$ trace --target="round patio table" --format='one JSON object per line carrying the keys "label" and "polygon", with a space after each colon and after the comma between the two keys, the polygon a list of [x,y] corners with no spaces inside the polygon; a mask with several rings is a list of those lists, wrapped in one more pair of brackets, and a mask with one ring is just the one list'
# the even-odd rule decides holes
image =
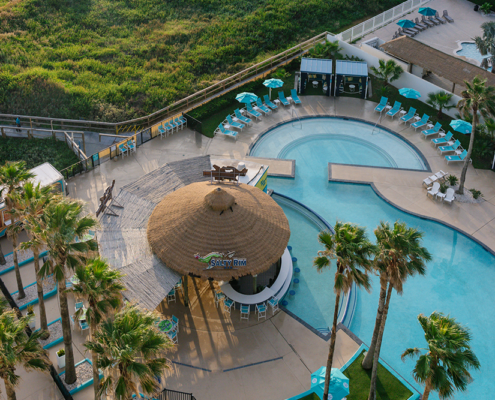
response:
{"label": "round patio table", "polygon": [[164,320],[160,322],[158,326],[161,331],[165,333],[169,332],[173,327],[173,325],[171,321],[169,320]]}

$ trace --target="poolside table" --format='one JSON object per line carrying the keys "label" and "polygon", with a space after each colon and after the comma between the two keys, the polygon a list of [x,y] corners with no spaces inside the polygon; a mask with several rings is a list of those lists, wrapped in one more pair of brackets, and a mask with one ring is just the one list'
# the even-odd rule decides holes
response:
{"label": "poolside table", "polygon": [[159,329],[163,332],[166,333],[172,330],[173,326],[173,323],[169,320],[162,320],[158,325]]}
{"label": "poolside table", "polygon": [[442,202],[446,196],[446,194],[444,193],[438,192],[436,195],[436,197],[441,199]]}
{"label": "poolside table", "polygon": [[278,107],[280,104],[280,100],[279,99],[275,99],[274,102]]}
{"label": "poolside table", "polygon": [[422,120],[421,119],[421,117],[417,115],[415,116],[414,117],[415,122],[418,121]]}
{"label": "poolside table", "polygon": [[293,102],[293,101],[292,97],[286,97],[286,98],[289,103]]}
{"label": "poolside table", "polygon": [[407,111],[405,110],[400,110],[399,113],[400,113],[400,117],[405,116],[403,115],[407,114]]}

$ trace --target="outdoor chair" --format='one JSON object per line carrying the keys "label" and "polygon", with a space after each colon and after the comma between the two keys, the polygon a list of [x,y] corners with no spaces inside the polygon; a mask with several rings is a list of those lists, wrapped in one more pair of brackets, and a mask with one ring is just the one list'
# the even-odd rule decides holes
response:
{"label": "outdoor chair", "polygon": [[436,20],[440,21],[440,23],[445,24],[447,23],[447,20],[442,17],[441,18],[439,14],[437,10],[435,17]]}
{"label": "outdoor chair", "polygon": [[271,113],[271,109],[270,109],[264,105],[262,103],[260,98],[259,97],[256,101],[256,105],[254,107],[255,110],[259,112],[260,111],[267,115],[270,113]]}
{"label": "outdoor chair", "polygon": [[263,302],[262,304],[257,304],[256,307],[256,312],[258,315],[258,322],[261,318],[265,318],[266,320],[266,306]]}
{"label": "outdoor chair", "polygon": [[167,335],[174,344],[178,344],[178,332],[176,331],[169,331],[171,332],[167,332]]}
{"label": "outdoor chair", "polygon": [[256,119],[260,119],[261,115],[261,113],[253,109],[253,108],[250,103],[246,103],[246,110],[248,114],[256,118]]}
{"label": "outdoor chair", "polygon": [[427,189],[431,185],[438,179],[436,175],[433,175],[423,180],[423,185],[427,187]]}
{"label": "outdoor chair", "polygon": [[[427,27],[421,24],[418,24],[411,19],[411,23],[412,22],[415,24],[414,29],[419,31],[423,31],[427,29]],[[409,29],[411,29],[410,27]]]}
{"label": "outdoor chair", "polygon": [[274,297],[272,297],[272,298],[268,300],[268,304],[272,310],[272,316],[278,309],[279,311],[279,302],[278,298]]}
{"label": "outdoor chair", "polygon": [[264,97],[265,105],[269,107],[273,110],[279,108],[273,103],[272,103],[268,96],[269,95],[264,95]]}
{"label": "outdoor chair", "polygon": [[215,290],[214,297],[215,295],[215,304],[217,309],[220,303],[220,302],[225,300],[225,294],[220,291]]}
{"label": "outdoor chair", "polygon": [[401,102],[395,101],[394,106],[385,114],[391,117],[392,119],[394,118],[396,114],[398,114],[401,109],[402,111]]}
{"label": "outdoor chair", "polygon": [[70,315],[70,323],[73,329],[74,329],[75,324],[74,315]]}
{"label": "outdoor chair", "polygon": [[241,321],[244,319],[249,320],[250,310],[250,306],[248,305],[241,305],[240,310],[240,319]]}
{"label": "outdoor chair", "polygon": [[440,154],[442,154],[448,152],[454,152],[460,148],[461,146],[460,141],[458,140],[456,140],[453,145],[443,146],[439,146],[438,150]]}
{"label": "outdoor chair", "polygon": [[449,144],[453,144],[454,142],[450,143],[452,138],[453,138],[453,134],[449,131],[445,136],[439,138],[431,139],[432,143],[436,146],[435,147],[440,144],[445,145]]}
{"label": "outdoor chair", "polygon": [[252,121],[250,118],[243,116],[239,109],[236,109],[234,113],[235,115],[235,117],[233,117],[233,120],[237,122],[241,122],[248,125],[252,123]]}
{"label": "outdoor chair", "polygon": [[453,23],[454,21],[454,19],[449,16],[447,10],[444,10],[443,13],[443,18],[445,18],[449,23]]}
{"label": "outdoor chair", "polygon": [[172,302],[176,302],[176,295],[175,288],[173,288],[167,295],[167,302],[168,304]]}
{"label": "outdoor chair", "polygon": [[177,125],[177,126],[181,128],[182,131],[184,125],[182,120],[178,119],[180,118],[175,118],[174,121]]}
{"label": "outdoor chair", "polygon": [[450,162],[460,162],[464,161],[467,155],[467,150],[463,150],[462,153],[454,155],[449,155],[445,156],[445,158],[447,162],[447,164]]}
{"label": "outdoor chair", "polygon": [[167,132],[167,136],[169,131],[172,135],[174,131],[174,127],[167,122],[162,125],[165,127],[165,128]]}
{"label": "outdoor chair", "polygon": [[423,114],[422,118],[419,120],[415,122],[411,123],[411,125],[410,126],[414,128],[416,132],[417,129],[422,127],[428,124],[429,116],[425,114]]}
{"label": "outdoor chair", "polygon": [[439,191],[440,187],[440,183],[436,182],[434,182],[432,188],[427,191],[427,196],[430,195],[433,197],[435,197]]}
{"label": "outdoor chair", "polygon": [[81,302],[76,302],[75,305],[75,310],[76,312],[80,309],[84,308],[84,304],[81,300]]}
{"label": "outdoor chair", "polygon": [[239,122],[233,121],[231,116],[229,113],[226,118],[227,124],[234,128],[240,129],[242,131],[245,125]]}
{"label": "outdoor chair", "polygon": [[186,119],[183,115],[179,117],[179,119],[182,123],[184,127],[185,125],[187,128],[187,117]]}
{"label": "outdoor chair", "polygon": [[89,329],[89,324],[85,321],[81,321],[80,319],[79,323],[81,331],[84,331]]}
{"label": "outdoor chair", "polygon": [[120,154],[121,154],[122,158],[124,158],[124,156],[128,154],[128,150],[126,146],[123,143],[118,146]]}
{"label": "outdoor chair", "polygon": [[291,95],[292,99],[295,104],[301,104],[301,102],[297,94],[297,93],[296,89],[291,89]]}
{"label": "outdoor chair", "polygon": [[164,129],[163,125],[159,125],[161,126],[158,126],[158,132],[161,137],[162,140],[164,133],[165,135],[166,136],[167,136],[167,132],[165,128]]}
{"label": "outdoor chair", "polygon": [[179,319],[173,315],[171,321],[173,326],[172,329],[173,330],[178,332],[179,330]]}
{"label": "outdoor chair", "polygon": [[226,297],[224,301],[224,311],[228,313],[229,314],[231,314],[231,309],[235,304],[236,303],[232,300]]}
{"label": "outdoor chair", "polygon": [[176,284],[174,287],[174,289],[178,290],[182,290],[180,291],[183,292],[182,279],[182,277]]}
{"label": "outdoor chair", "polygon": [[420,132],[422,133],[424,138],[427,138],[432,135],[436,135],[439,134],[440,131],[444,131],[440,122],[437,122],[434,127],[433,127],[430,129],[424,130]]}
{"label": "outdoor chair", "polygon": [[224,135],[229,137],[233,137],[236,141],[237,139],[237,132],[229,130],[226,130],[222,124],[221,123],[215,131],[215,135],[218,131],[219,132]]}
{"label": "outdoor chair", "polygon": [[442,23],[433,16],[431,16],[428,18],[429,20],[430,21],[436,25],[440,25]]}
{"label": "outdoor chair", "polygon": [[279,99],[281,103],[285,106],[289,106],[290,104],[286,98],[285,97],[284,92],[280,91],[282,92],[278,92]]}
{"label": "outdoor chair", "polygon": [[416,26],[423,28],[423,29],[427,29],[428,27],[429,26],[425,24],[420,22],[418,16],[417,18],[416,16],[415,21]]}
{"label": "outdoor chair", "polygon": [[136,148],[134,140],[128,140],[126,146],[127,147],[129,152],[136,152]]}
{"label": "outdoor chair", "polygon": [[375,107],[374,111],[379,112],[381,113],[389,103],[388,102],[388,98],[382,96],[379,104]]}
{"label": "outdoor chair", "polygon": [[429,26],[430,27],[434,27],[436,24],[426,18],[426,16],[422,15],[422,23],[423,23]]}
{"label": "outdoor chair", "polygon": [[454,202],[455,198],[455,190],[452,188],[448,188],[446,192],[446,194],[443,200],[445,202],[449,202],[447,203],[451,204]]}
{"label": "outdoor chair", "polygon": [[409,37],[412,37],[416,35],[416,33],[408,31],[408,30],[401,28],[399,28],[399,32],[401,32],[405,35]]}
{"label": "outdoor chair", "polygon": [[399,122],[399,124],[403,122],[404,122],[404,124],[413,120],[416,115],[416,110],[414,107],[410,107],[409,111],[404,116],[400,117]]}

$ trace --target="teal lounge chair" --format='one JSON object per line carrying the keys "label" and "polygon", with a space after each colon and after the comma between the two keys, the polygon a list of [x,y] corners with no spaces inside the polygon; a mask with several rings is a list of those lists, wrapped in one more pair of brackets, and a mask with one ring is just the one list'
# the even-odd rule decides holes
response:
{"label": "teal lounge chair", "polygon": [[301,104],[301,102],[297,94],[297,93],[296,89],[291,89],[291,96],[295,104]]}
{"label": "teal lounge chair", "polygon": [[[431,140],[434,145],[436,146],[440,144],[446,145],[447,144],[448,144],[453,137],[453,134],[449,131],[444,137],[436,138]],[[453,145],[453,142],[452,143]]]}
{"label": "teal lounge chair", "polygon": [[273,110],[278,108],[275,104],[271,102],[268,96],[269,95],[264,95],[264,99],[266,106],[270,107]]}
{"label": "teal lounge chair", "polygon": [[445,156],[446,161],[447,159],[447,164],[450,162],[455,162],[464,161],[467,155],[467,150],[465,150],[459,155],[449,155]]}
{"label": "teal lounge chair", "polygon": [[265,113],[265,115],[271,113],[271,109],[264,105],[263,104],[260,98],[258,98],[256,102],[256,108],[254,109],[258,109]]}
{"label": "teal lounge chair", "polygon": [[407,114],[406,114],[399,119],[399,124],[403,122],[405,123],[409,122],[413,119],[416,114],[416,110],[414,107],[410,107],[410,108]]}
{"label": "teal lounge chair", "polygon": [[228,124],[233,127],[241,130],[243,129],[245,125],[239,122],[237,122],[233,121],[231,116],[229,114],[226,118]]}
{"label": "teal lounge chair", "polygon": [[401,102],[395,101],[394,106],[385,114],[391,117],[393,119],[398,112],[402,109],[401,104]]}
{"label": "teal lounge chair", "polygon": [[411,124],[411,128],[412,126],[415,130],[415,131],[419,128],[423,127],[423,126],[427,125],[429,118],[429,116],[425,114],[424,114],[420,120]]}
{"label": "teal lounge chair", "polygon": [[385,108],[388,104],[388,98],[382,96],[379,104],[375,107],[375,111],[379,112],[381,113]]}
{"label": "teal lounge chair", "polygon": [[223,135],[231,137],[237,140],[237,132],[229,130],[226,130],[222,124],[220,124],[215,132],[216,134],[218,131]]}
{"label": "teal lounge chair", "polygon": [[440,146],[438,149],[440,154],[442,154],[446,152],[453,152],[457,150],[458,150],[461,145],[459,140],[456,140],[454,144],[452,145],[444,146]]}
{"label": "teal lounge chair", "polygon": [[290,104],[286,98],[285,97],[284,93],[282,92],[278,92],[279,99],[284,106],[289,106]]}
{"label": "teal lounge chair", "polygon": [[428,136],[439,134],[440,132],[444,132],[442,128],[441,122],[440,124],[438,121],[432,129],[424,130],[423,129],[422,133],[424,136],[424,138],[428,138]]}
{"label": "teal lounge chair", "polygon": [[239,109],[236,109],[234,113],[235,113],[235,117],[232,119],[235,121],[244,123],[248,125],[252,123],[252,121],[250,118],[243,116]]}
{"label": "teal lounge chair", "polygon": [[254,117],[258,119],[260,119],[261,115],[262,114],[255,110],[254,110],[250,103],[246,103],[246,109],[247,113]]}

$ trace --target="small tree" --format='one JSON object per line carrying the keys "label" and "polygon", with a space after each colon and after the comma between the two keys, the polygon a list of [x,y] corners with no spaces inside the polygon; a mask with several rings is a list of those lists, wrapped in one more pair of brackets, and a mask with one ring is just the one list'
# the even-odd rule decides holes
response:
{"label": "small tree", "polygon": [[428,98],[426,103],[432,107],[438,110],[437,118],[442,119],[443,117],[443,109],[449,110],[455,107],[455,104],[450,104],[451,99],[454,94],[443,91],[439,91],[435,93],[428,93]]}
{"label": "small tree", "polygon": [[379,67],[377,68],[373,66],[369,69],[380,79],[384,80],[386,86],[391,82],[397,80],[403,72],[402,67],[395,62],[395,61],[391,59],[386,61],[380,58],[379,63]]}
{"label": "small tree", "polygon": [[427,344],[427,348],[409,348],[400,356],[403,360],[408,357],[414,358],[418,357],[413,373],[414,379],[420,384],[426,386],[421,400],[428,400],[431,391],[437,391],[441,400],[451,398],[456,390],[465,392],[468,384],[473,381],[468,369],[480,369],[480,364],[470,345],[471,335],[467,328],[458,323],[455,319],[438,312],[433,312],[429,317],[419,314],[418,320],[424,332]]}
{"label": "small tree", "polygon": [[342,58],[342,54],[339,52],[343,49],[339,45],[338,41],[325,41],[325,43],[320,42],[316,44],[314,48],[310,49],[308,53],[309,53],[310,57],[314,58],[331,59],[335,61],[336,58]]}
{"label": "small tree", "polygon": [[[481,64],[480,66],[485,69],[488,69],[491,64],[492,68],[492,73],[495,73],[495,22],[491,21],[492,22],[486,22],[481,25],[483,32],[483,36],[481,37],[477,36],[473,38],[475,44],[479,52],[484,56],[489,54],[489,57],[482,58]],[[491,8],[491,4],[487,3],[489,9]]]}

